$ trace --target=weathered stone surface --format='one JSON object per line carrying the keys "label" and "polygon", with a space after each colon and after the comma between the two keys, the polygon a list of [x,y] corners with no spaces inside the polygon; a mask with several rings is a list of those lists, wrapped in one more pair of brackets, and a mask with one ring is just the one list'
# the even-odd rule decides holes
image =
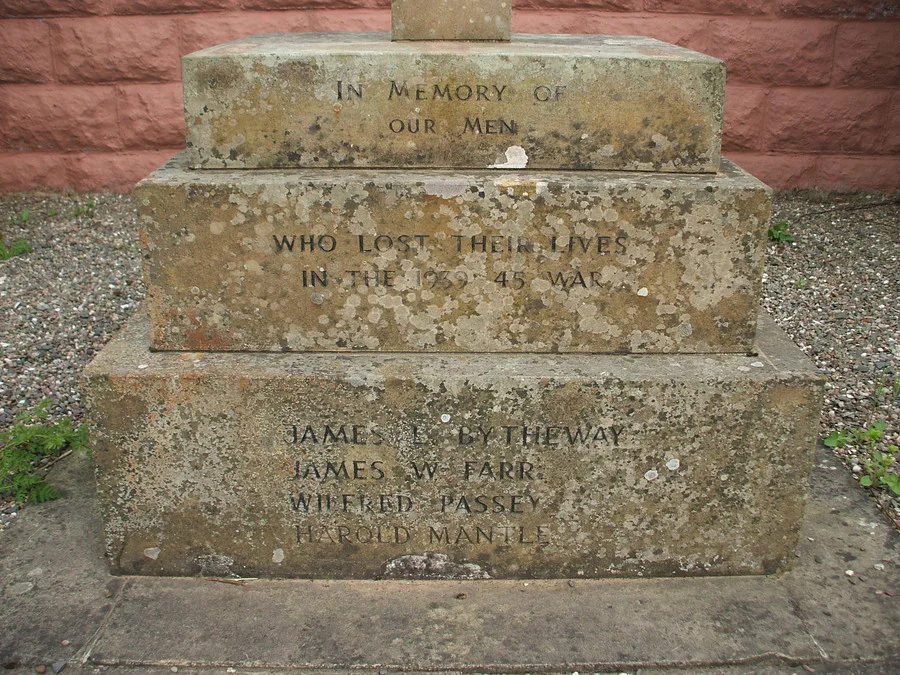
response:
{"label": "weathered stone surface", "polygon": [[140,574],[335,577],[408,576],[474,578],[580,577],[768,573],[786,568],[793,556],[815,441],[822,383],[810,364],[767,319],[761,325],[757,356],[666,355],[622,356],[470,354],[260,354],[149,352],[146,321],[134,322],[102,351],[86,371],[90,424],[109,554],[115,572]]}
{"label": "weathered stone surface", "polygon": [[390,167],[590,169],[689,172],[716,172],[720,155],[725,64],[713,58],[648,38],[609,36],[562,36],[516,35],[509,43],[390,42],[384,33],[262,35],[221,45],[186,56],[182,65],[190,163],[195,168]]}
{"label": "weathered stone surface", "polygon": [[729,163],[719,175],[595,173],[472,173],[379,171],[201,172],[186,170],[176,159],[137,186],[154,349],[306,351],[313,350],[611,352],[747,352],[754,336],[769,206],[768,188]]}
{"label": "weathered stone surface", "polygon": [[392,0],[392,40],[476,40],[509,41],[510,35],[512,0]]}

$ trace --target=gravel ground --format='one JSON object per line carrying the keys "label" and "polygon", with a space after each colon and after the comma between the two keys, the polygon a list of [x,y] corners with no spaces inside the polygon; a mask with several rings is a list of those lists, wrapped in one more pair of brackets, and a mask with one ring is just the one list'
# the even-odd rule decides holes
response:
{"label": "gravel ground", "polygon": [[[889,424],[880,448],[900,442],[900,196],[879,194],[833,194],[815,191],[778,193],[772,222],[788,221],[796,243],[770,243],[764,280],[764,306],[828,379],[821,431],[823,438],[836,431],[863,428],[881,420]],[[0,230],[9,242],[23,236],[33,245],[33,252],[0,263],[0,430],[11,425],[17,413],[45,398],[53,399],[52,416],[69,415],[80,422],[83,412],[77,381],[82,369],[137,307],[143,296],[134,202],[129,195],[95,194],[24,193],[0,195]],[[858,478],[863,472],[863,457],[852,443],[834,451]],[[900,527],[900,504],[883,490],[871,491],[885,513]]]}

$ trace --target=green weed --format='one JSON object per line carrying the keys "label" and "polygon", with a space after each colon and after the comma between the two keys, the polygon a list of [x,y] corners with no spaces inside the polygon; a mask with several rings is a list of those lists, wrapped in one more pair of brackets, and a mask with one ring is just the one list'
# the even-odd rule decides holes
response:
{"label": "green weed", "polygon": [[880,375],[876,377],[875,386],[873,392],[873,401],[876,406],[885,403],[892,403],[897,402],[900,397],[900,373],[893,375],[892,379],[890,375]]}
{"label": "green weed", "polygon": [[769,240],[780,243],[786,243],[795,242],[796,238],[790,231],[791,225],[786,221],[781,221],[770,227],[767,232]]}
{"label": "green weed", "polygon": [[30,220],[31,213],[30,209],[25,208],[17,214],[9,218],[10,222],[17,225],[22,225],[28,222],[29,218]]}
{"label": "green weed", "polygon": [[49,400],[45,399],[32,410],[20,413],[12,427],[0,433],[0,496],[11,496],[20,504],[45,502],[57,498],[60,494],[44,480],[45,473],[55,458],[59,457],[67,450],[76,451],[86,447],[87,439],[86,426],[80,425],[76,428],[70,418],[66,417],[54,423],[47,423]]}
{"label": "green weed", "polygon": [[848,432],[841,430],[832,432],[823,442],[827,447],[836,448],[840,448],[850,442],[851,436]]}
{"label": "green weed", "polygon": [[832,432],[823,442],[827,447],[840,448],[849,444],[859,447],[858,453],[864,473],[859,480],[860,485],[867,487],[884,487],[900,497],[900,476],[896,471],[896,455],[898,451],[898,445],[890,445],[883,451],[879,450],[877,446],[882,439],[887,428],[887,422],[878,422],[866,427]]}
{"label": "green weed", "polygon": [[896,495],[900,497],[900,476],[893,471],[896,461],[895,456],[898,450],[898,445],[890,445],[886,451],[882,452],[876,449],[872,449],[870,457],[863,458],[863,466],[866,474],[861,476],[859,482],[865,487],[875,487],[884,486]]}
{"label": "green weed", "polygon": [[73,220],[78,217],[85,216],[91,217],[97,204],[92,200],[87,202],[87,204],[83,206],[80,205],[75,208],[71,219]]}
{"label": "green weed", "polygon": [[[0,232],[0,261],[4,261],[16,256],[31,252],[32,248],[29,242],[23,238],[16,239],[7,244],[4,234]],[[28,208],[23,210],[9,218],[10,223],[21,226],[28,222],[31,216],[31,212]]]}
{"label": "green weed", "polygon": [[32,248],[30,244],[27,240],[22,238],[14,240],[8,245],[6,243],[3,237],[0,235],[0,261],[4,261],[16,256],[25,254],[31,252]]}

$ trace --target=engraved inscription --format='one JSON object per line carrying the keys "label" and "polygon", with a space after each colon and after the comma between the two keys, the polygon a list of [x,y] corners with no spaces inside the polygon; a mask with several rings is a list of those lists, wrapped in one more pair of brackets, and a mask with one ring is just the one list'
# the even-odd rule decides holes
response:
{"label": "engraved inscription", "polygon": [[[565,291],[609,286],[609,281],[604,279],[602,269],[571,269],[565,259],[585,256],[601,260],[608,256],[619,256],[628,253],[628,236],[621,232],[590,235],[550,235],[542,239],[493,233],[474,235],[453,234],[439,238],[432,235],[412,232],[393,233],[362,234],[339,238],[332,235],[311,233],[272,235],[273,253],[283,255],[324,256],[316,260],[318,267],[307,267],[296,271],[300,287],[313,289],[339,285],[349,288],[387,288],[401,290],[424,290],[452,291],[462,289],[480,278],[474,270],[433,266],[429,263],[420,263],[420,258],[433,259],[436,254],[456,265],[464,264],[461,256],[472,254],[491,256],[527,256],[535,258],[548,268],[529,273],[510,268],[481,272],[481,278],[498,288],[519,291],[527,288],[532,281],[538,280]],[[413,264],[388,268],[370,267],[340,268],[337,263],[343,253],[361,254],[366,256],[395,255],[410,260]]]}
{"label": "engraved inscription", "polygon": [[399,82],[391,80],[388,93],[387,100],[402,99],[420,101],[432,100],[455,101],[466,101],[473,100],[477,101],[502,102],[504,94],[510,88],[506,85],[489,84],[449,83],[436,83],[430,86],[425,84],[408,85],[407,82]]}
{"label": "engraved inscription", "polygon": [[362,86],[358,84],[345,83],[338,79],[336,88],[337,94],[337,100],[341,100],[353,98],[361,99],[363,97]]}
{"label": "engraved inscription", "polygon": [[[458,102],[507,103],[512,89],[509,85],[494,83],[434,83],[430,84],[391,80],[387,89],[387,101],[430,102],[452,103]],[[519,125],[515,119],[474,116],[465,116],[459,127],[447,126],[442,131],[465,135],[518,135]],[[407,117],[398,116],[390,120],[387,125],[392,134],[441,134],[435,118],[414,116]],[[558,101],[566,89],[566,85],[554,85],[553,87],[541,86],[534,90],[535,99],[542,102]],[[362,88],[348,85],[339,80],[337,84],[337,97],[340,102],[352,95],[362,99]]]}
{"label": "engraved inscription", "polygon": [[296,540],[298,545],[309,544],[403,544],[410,540],[410,531],[405,527],[401,525],[372,526],[339,524],[334,526],[318,525],[296,525]]}
{"label": "engraved inscription", "polygon": [[532,544],[543,545],[551,543],[549,535],[549,527],[544,525],[534,527],[516,526],[460,527],[429,527],[428,536],[428,544],[458,544],[462,543],[475,544],[487,543],[516,544]]}
{"label": "engraved inscription", "polygon": [[486,134],[517,134],[517,125],[514,120],[494,119],[490,119],[472,118],[466,117],[464,124],[463,133]]}
{"label": "engraved inscription", "polygon": [[[554,492],[547,492],[540,453],[564,446],[618,446],[625,441],[625,427],[614,424],[488,424],[476,422],[453,426],[444,423],[431,427],[369,424],[344,420],[314,423],[294,423],[287,426],[286,445],[301,454],[292,463],[288,501],[290,512],[301,521],[296,526],[297,546],[323,545],[470,546],[494,545],[542,547],[554,543],[553,527],[545,521],[554,510]],[[444,447],[441,458],[399,459],[398,445],[415,448],[418,453]]]}

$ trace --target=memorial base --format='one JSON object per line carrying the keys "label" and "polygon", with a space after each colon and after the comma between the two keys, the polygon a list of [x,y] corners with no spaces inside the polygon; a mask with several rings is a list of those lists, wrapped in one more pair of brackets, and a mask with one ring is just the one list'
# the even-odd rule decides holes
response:
{"label": "memorial base", "polygon": [[556,578],[774,573],[788,567],[793,556],[816,438],[822,383],[809,361],[765,318],[760,325],[757,356],[703,355],[366,354],[154,353],[149,350],[147,321],[138,318],[113,340],[86,370],[89,415],[109,557],[114,571],[125,574],[337,578]]}

